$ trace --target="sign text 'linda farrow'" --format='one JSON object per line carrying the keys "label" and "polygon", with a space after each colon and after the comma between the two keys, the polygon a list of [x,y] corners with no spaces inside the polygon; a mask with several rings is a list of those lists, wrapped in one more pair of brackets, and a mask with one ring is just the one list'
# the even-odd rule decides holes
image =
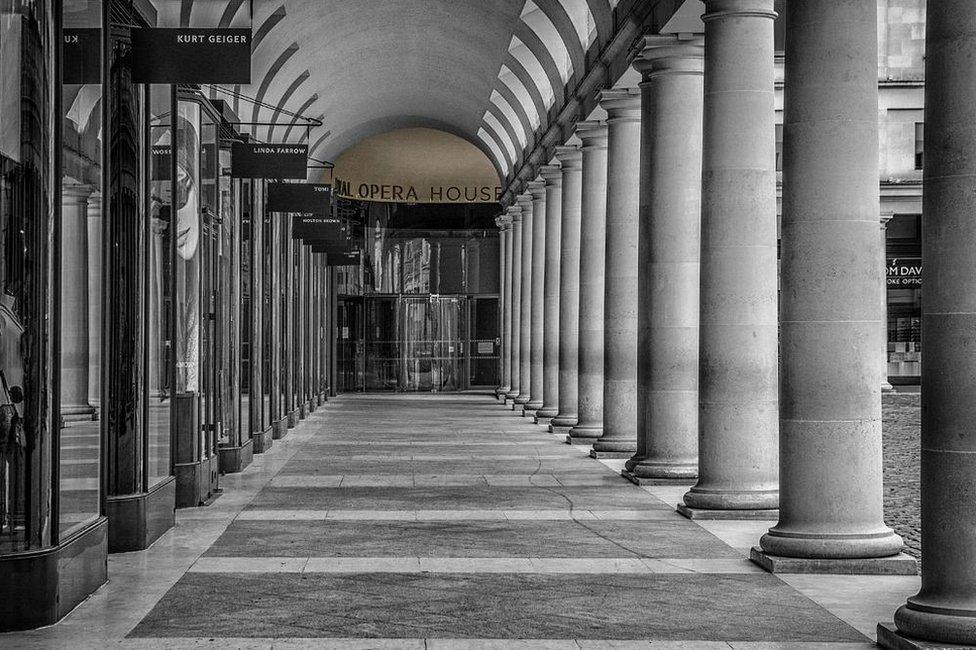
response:
{"label": "sign text 'linda farrow'", "polygon": [[231,172],[233,177],[247,178],[305,179],[308,153],[308,145],[265,144],[234,142],[232,146]]}
{"label": "sign text 'linda farrow'", "polygon": [[251,47],[252,35],[250,28],[138,28],[132,30],[133,82],[140,83],[177,84],[184,83],[234,83],[247,84],[251,82]]}

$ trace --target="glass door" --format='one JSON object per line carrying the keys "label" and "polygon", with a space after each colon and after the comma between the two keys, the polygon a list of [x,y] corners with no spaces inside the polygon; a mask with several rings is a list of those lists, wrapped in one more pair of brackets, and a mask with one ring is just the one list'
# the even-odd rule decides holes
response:
{"label": "glass door", "polygon": [[431,296],[427,298],[402,297],[398,303],[397,332],[401,355],[399,391],[448,391],[461,389],[463,380],[462,364],[464,356],[464,313],[465,301],[463,297]]}

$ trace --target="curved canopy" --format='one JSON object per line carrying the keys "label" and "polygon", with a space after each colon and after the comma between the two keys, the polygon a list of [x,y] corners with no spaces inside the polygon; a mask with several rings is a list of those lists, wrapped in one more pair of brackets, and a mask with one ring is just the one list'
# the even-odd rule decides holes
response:
{"label": "curved canopy", "polygon": [[[251,134],[265,141],[308,141],[312,158],[332,160],[362,139],[399,128],[428,127],[458,135],[482,149],[503,178],[519,160],[530,134],[573,77],[582,73],[588,48],[609,39],[617,0],[319,0],[253,0],[253,17],[247,0],[155,0],[161,26],[253,26],[252,85],[227,89],[259,100],[265,107],[230,97],[242,121],[275,122],[277,126],[257,126]],[[297,112],[324,122],[310,132],[290,116]],[[210,90],[218,98],[224,90]]]}

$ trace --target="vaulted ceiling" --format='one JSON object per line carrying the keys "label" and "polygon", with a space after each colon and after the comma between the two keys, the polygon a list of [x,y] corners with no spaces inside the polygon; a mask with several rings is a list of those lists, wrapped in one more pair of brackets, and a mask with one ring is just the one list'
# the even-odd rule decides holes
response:
{"label": "vaulted ceiling", "polygon": [[[153,0],[159,13],[158,26],[252,26],[254,37],[251,85],[209,90],[215,97],[228,99],[243,122],[271,122],[251,130],[256,138],[267,141],[309,142],[311,157],[330,161],[366,137],[401,127],[425,127],[441,129],[467,139],[485,151],[503,178],[515,168],[539,131],[560,107],[622,23],[663,0],[252,0],[225,0]],[[295,114],[320,119],[323,125],[307,131]],[[234,96],[235,92],[259,100],[257,105]]]}

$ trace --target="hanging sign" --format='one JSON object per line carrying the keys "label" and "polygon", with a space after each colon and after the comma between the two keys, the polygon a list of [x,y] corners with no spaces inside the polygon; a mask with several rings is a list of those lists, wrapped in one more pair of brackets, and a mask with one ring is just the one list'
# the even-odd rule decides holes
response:
{"label": "hanging sign", "polygon": [[[326,257],[326,266],[333,267],[355,265],[359,265],[361,261],[361,251],[351,251],[349,252],[328,253]],[[313,246],[313,252],[317,252]]]}
{"label": "hanging sign", "polygon": [[231,175],[237,178],[305,179],[308,151],[308,145],[276,144],[266,144],[236,142],[232,143]]}
{"label": "hanging sign", "polygon": [[329,184],[297,183],[270,183],[268,187],[267,210],[271,212],[291,212],[308,213],[322,215],[331,213],[332,203],[332,188]]}
{"label": "hanging sign", "polygon": [[251,52],[252,36],[250,28],[137,28],[132,30],[132,76],[135,83],[181,84],[226,83],[247,84],[251,83]]}
{"label": "hanging sign", "polygon": [[292,224],[292,239],[314,240],[325,242],[346,243],[348,232],[346,227],[340,218],[310,213],[302,213],[294,216]]}
{"label": "hanging sign", "polygon": [[63,28],[63,48],[62,59],[63,83],[79,85],[84,84],[101,84],[101,30],[97,28]]}

